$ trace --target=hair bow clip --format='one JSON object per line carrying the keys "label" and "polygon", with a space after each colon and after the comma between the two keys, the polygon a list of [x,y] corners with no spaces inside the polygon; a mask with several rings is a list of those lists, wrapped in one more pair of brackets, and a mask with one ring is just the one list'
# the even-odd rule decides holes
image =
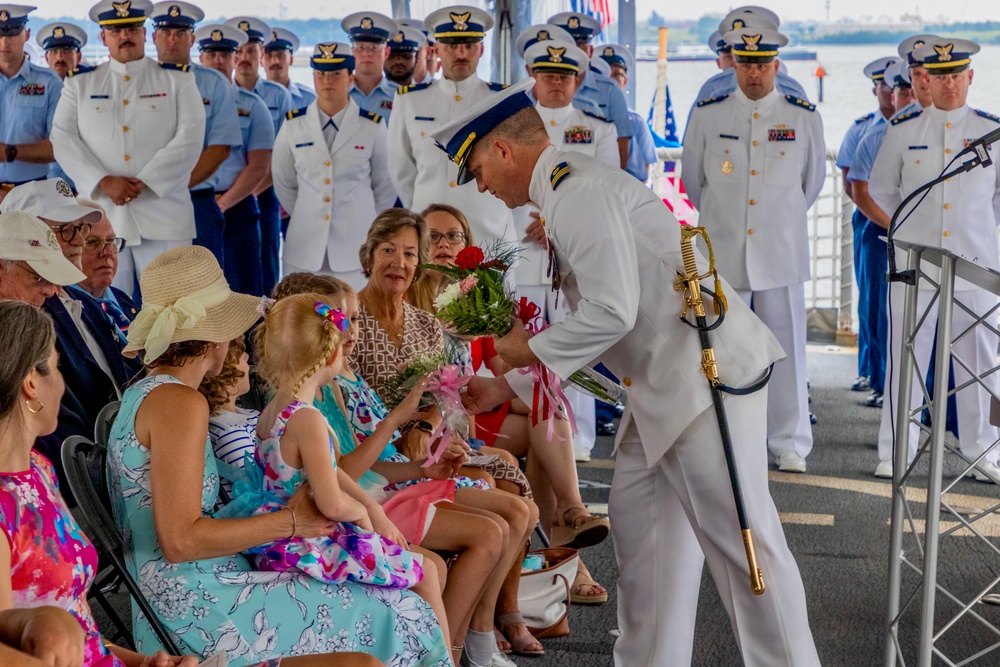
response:
{"label": "hair bow clip", "polygon": [[323,302],[315,302],[314,307],[317,314],[327,321],[332,323],[336,328],[342,332],[346,332],[350,324],[350,319],[344,315],[340,309],[336,309]]}
{"label": "hair bow clip", "polygon": [[270,309],[275,303],[275,300],[267,297],[262,297],[259,305],[258,306],[258,311],[263,318],[267,313]]}

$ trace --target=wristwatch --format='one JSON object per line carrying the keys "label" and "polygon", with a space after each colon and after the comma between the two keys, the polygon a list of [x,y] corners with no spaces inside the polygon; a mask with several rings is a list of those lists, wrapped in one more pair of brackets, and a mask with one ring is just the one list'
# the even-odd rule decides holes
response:
{"label": "wristwatch", "polygon": [[16,145],[8,145],[6,149],[6,162],[10,163],[11,162],[15,161],[18,153],[18,149]]}

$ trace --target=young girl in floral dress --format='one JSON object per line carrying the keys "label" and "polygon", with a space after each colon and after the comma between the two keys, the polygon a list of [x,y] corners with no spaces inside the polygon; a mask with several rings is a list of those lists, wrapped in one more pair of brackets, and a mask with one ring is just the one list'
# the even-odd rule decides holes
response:
{"label": "young girl in floral dress", "polygon": [[[340,309],[331,308],[319,294],[303,294],[273,304],[256,334],[258,372],[275,389],[274,396],[262,412],[257,427],[258,444],[255,458],[263,471],[263,491],[284,504],[302,484],[309,483],[320,512],[339,522],[335,531],[326,538],[291,538],[264,546],[255,558],[258,568],[284,571],[296,569],[325,582],[352,581],[390,588],[411,588],[433,607],[446,633],[446,621],[436,567],[422,568],[422,557],[405,549],[406,541],[379,506],[336,466],[337,443],[322,414],[310,402],[319,387],[330,382],[339,372],[343,362],[342,345],[349,322]],[[273,511],[274,501],[258,511]]]}

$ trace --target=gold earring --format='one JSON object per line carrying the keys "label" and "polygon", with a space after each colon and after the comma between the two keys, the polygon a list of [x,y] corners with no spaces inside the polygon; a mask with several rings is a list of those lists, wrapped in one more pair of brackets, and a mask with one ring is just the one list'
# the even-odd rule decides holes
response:
{"label": "gold earring", "polygon": [[[25,401],[26,407],[31,414],[36,414],[44,408],[44,404],[40,400],[36,398],[37,399],[28,399]],[[30,404],[32,400],[38,403],[38,408],[33,410]]]}

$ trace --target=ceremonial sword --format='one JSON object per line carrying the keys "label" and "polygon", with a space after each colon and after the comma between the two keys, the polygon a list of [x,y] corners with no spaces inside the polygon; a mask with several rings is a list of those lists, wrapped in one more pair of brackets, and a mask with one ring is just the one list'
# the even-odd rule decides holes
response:
{"label": "ceremonial sword", "polygon": [[[706,228],[681,225],[681,249],[685,272],[674,285],[675,290],[682,292],[685,303],[680,319],[698,330],[702,349],[702,371],[708,379],[721,437],[735,503],[737,515],[749,567],[751,590],[756,595],[761,595],[765,590],[762,571],[757,565],[751,532],[747,518],[731,437],[722,394],[745,395],[763,389],[770,376],[770,367],[762,379],[745,388],[731,388],[720,382],[715,356],[709,333],[720,325],[724,319],[727,306],[720,279],[715,267],[714,252]],[[706,243],[709,259],[709,270],[704,274],[699,274],[693,243],[695,236],[701,236]],[[717,318],[712,324],[708,323],[702,294],[703,290],[712,297]],[[714,277],[715,292],[701,287],[700,280],[709,277]],[[686,317],[689,309],[694,312],[696,323],[692,325]]]}

